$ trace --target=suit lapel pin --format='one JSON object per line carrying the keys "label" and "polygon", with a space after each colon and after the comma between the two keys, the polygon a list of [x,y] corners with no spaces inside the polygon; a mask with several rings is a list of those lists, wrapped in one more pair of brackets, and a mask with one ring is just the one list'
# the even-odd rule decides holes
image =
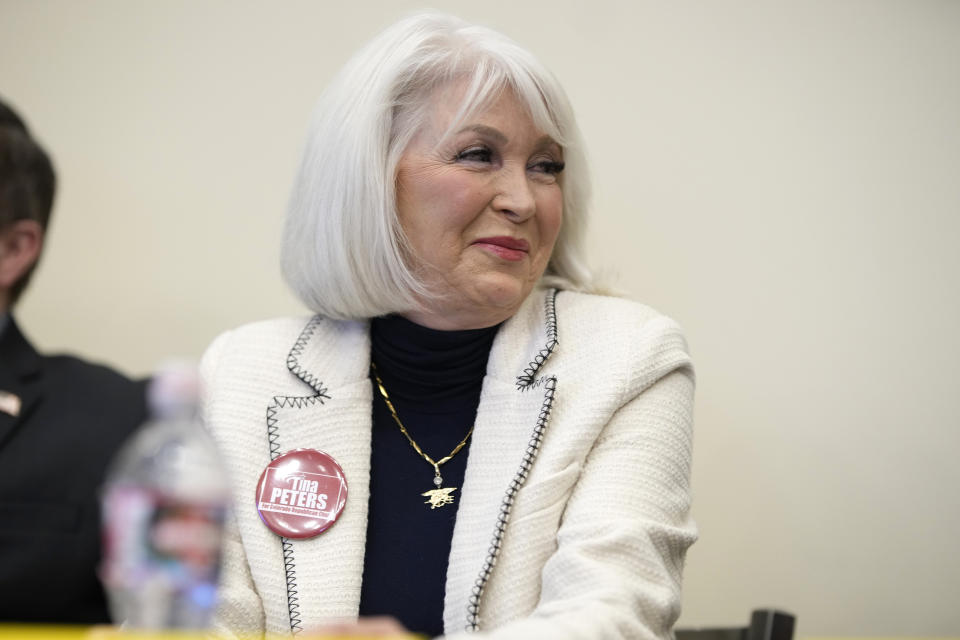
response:
{"label": "suit lapel pin", "polygon": [[8,391],[0,390],[0,412],[6,413],[13,417],[17,417],[20,412],[22,404],[20,397]]}

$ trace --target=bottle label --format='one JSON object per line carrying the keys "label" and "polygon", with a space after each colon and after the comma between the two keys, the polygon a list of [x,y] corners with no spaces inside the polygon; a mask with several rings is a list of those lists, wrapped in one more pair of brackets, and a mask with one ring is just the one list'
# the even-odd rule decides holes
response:
{"label": "bottle label", "polygon": [[188,501],[139,486],[115,485],[104,494],[103,562],[101,566],[101,578],[111,594],[116,617],[137,628],[203,628],[208,622],[214,606],[220,569],[220,553],[226,509],[223,505]]}

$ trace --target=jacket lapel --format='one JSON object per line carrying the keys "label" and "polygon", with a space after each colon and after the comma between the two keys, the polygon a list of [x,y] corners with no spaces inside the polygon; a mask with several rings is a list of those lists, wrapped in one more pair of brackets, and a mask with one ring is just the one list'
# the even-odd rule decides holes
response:
{"label": "jacket lapel", "polygon": [[555,289],[533,293],[514,317],[504,325],[494,342],[481,395],[453,537],[447,577],[444,610],[445,630],[450,633],[474,627],[484,585],[492,570],[515,494],[525,479],[522,469],[533,463],[539,444],[531,450],[531,443],[542,436],[553,398],[556,378],[544,375],[543,368],[557,343],[556,322],[554,307]]}
{"label": "jacket lapel", "polygon": [[348,495],[344,510],[335,525],[321,535],[307,540],[283,540],[288,605],[292,628],[308,628],[317,622],[314,616],[329,620],[356,617],[359,604],[368,508],[372,394],[367,376],[370,349],[368,326],[363,323],[340,323],[314,318],[305,328],[287,358],[287,368],[311,390],[303,395],[276,395],[267,411],[267,423],[272,457],[296,448],[315,448],[330,454],[343,468],[348,484]]}
{"label": "jacket lapel", "polygon": [[0,448],[41,399],[42,359],[21,333],[12,316],[8,316],[8,324],[0,336],[0,394],[9,394],[4,404],[9,410],[0,410]]}

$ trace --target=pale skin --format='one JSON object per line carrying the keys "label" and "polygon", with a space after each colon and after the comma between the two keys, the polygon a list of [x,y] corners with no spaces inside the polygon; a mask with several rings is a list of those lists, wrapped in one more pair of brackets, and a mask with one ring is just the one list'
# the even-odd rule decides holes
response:
{"label": "pale skin", "polygon": [[17,220],[0,231],[0,314],[5,313],[11,305],[11,290],[18,280],[23,277],[39,257],[42,248],[44,232],[42,228],[38,222],[31,220]]}
{"label": "pale skin", "polygon": [[523,104],[507,90],[489,107],[458,126],[452,135],[443,138],[456,112],[464,89],[459,83],[439,89],[432,100],[426,126],[416,135],[401,158],[397,170],[397,204],[399,220],[411,246],[416,273],[436,296],[420,301],[420,307],[401,315],[423,326],[442,330],[470,329],[492,326],[512,317],[546,269],[561,226],[563,197],[559,176],[564,164],[561,146],[537,129]]}

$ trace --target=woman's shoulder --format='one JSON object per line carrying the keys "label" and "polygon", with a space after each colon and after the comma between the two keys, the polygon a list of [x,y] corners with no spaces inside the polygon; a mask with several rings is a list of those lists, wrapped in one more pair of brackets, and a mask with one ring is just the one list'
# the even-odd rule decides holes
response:
{"label": "woman's shoulder", "polygon": [[[339,321],[316,315],[284,317],[250,323],[223,333],[213,340],[201,360],[201,373],[203,380],[229,384],[248,380],[269,381],[273,384],[300,384],[297,377],[289,375],[291,363],[324,369],[333,381],[337,378],[326,365],[338,358],[355,360],[358,349],[362,351],[368,341],[366,324],[358,321]],[[355,368],[340,363],[335,372],[353,375]]]}
{"label": "woman's shoulder", "polygon": [[276,368],[283,373],[288,355],[312,328],[316,333],[323,325],[332,321],[315,316],[303,315],[282,317],[248,323],[224,332],[217,336],[206,349],[200,363],[201,375],[208,383],[222,378],[221,372],[230,372],[235,376],[245,376],[250,370],[266,373]]}
{"label": "woman's shoulder", "polygon": [[261,341],[265,339],[269,342],[273,339],[282,340],[291,335],[295,337],[308,323],[314,320],[314,316],[304,315],[297,316],[286,316],[251,322],[226,330],[214,339],[214,343],[225,340],[230,342]]}
{"label": "woman's shoulder", "polygon": [[600,338],[632,337],[664,335],[670,335],[682,337],[683,333],[678,323],[670,317],[647,305],[626,298],[570,291],[559,291],[556,298],[557,314],[568,332],[580,337],[593,336]]}
{"label": "woman's shoulder", "polygon": [[256,358],[290,349],[303,329],[312,319],[308,316],[290,316],[248,323],[219,334],[206,349],[201,363],[216,362],[226,357],[235,358]]}
{"label": "woman's shoulder", "polygon": [[643,386],[674,369],[692,366],[686,339],[679,324],[670,317],[649,306],[626,298],[569,291],[561,291],[556,295],[557,337],[561,349],[574,359],[580,361],[590,361],[592,369],[604,370],[611,375],[621,373]]}

